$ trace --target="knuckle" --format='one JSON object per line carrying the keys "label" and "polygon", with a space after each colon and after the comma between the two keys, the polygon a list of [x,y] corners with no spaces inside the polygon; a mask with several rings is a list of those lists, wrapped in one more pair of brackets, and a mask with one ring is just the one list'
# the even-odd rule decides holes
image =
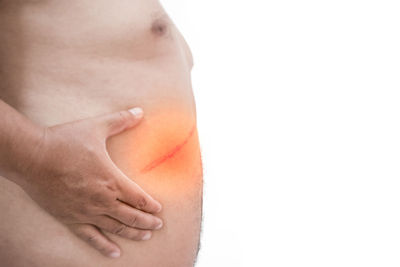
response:
{"label": "knuckle", "polygon": [[[103,194],[99,193],[95,193],[90,196],[91,203],[93,206],[93,210],[94,208],[95,207],[104,207],[107,202],[108,202],[106,197]],[[90,212],[92,211],[91,209]]]}
{"label": "knuckle", "polygon": [[129,220],[129,226],[134,227],[136,225],[137,221],[137,219],[138,219],[136,215],[133,215]]}
{"label": "knuckle", "polygon": [[82,142],[87,154],[93,157],[97,156],[97,148],[96,144],[95,144],[91,142]]}
{"label": "knuckle", "polygon": [[115,180],[111,180],[111,179],[109,180],[104,184],[105,188],[109,191],[114,192],[118,191],[118,186]]}
{"label": "knuckle", "polygon": [[81,205],[77,206],[77,212],[79,212],[75,215],[79,218],[76,219],[81,219],[86,218],[88,216],[93,215],[93,210],[91,206],[89,205]]}
{"label": "knuckle", "polygon": [[131,119],[131,115],[130,112],[126,111],[119,111],[118,113],[119,117],[119,121],[122,123],[129,121]]}
{"label": "knuckle", "polygon": [[91,244],[97,244],[98,242],[98,236],[97,236],[94,234],[88,234],[86,238],[87,242],[89,242]]}
{"label": "knuckle", "polygon": [[137,202],[137,208],[140,209],[145,209],[143,208],[147,207],[148,203],[147,199],[143,196],[139,196]]}
{"label": "knuckle", "polygon": [[98,139],[96,135],[96,131],[91,130],[87,129],[83,129],[79,131],[78,132],[77,130],[78,134],[75,134],[75,139],[77,144],[79,144],[79,148],[83,151],[87,153],[87,155],[91,156],[96,154],[98,150],[98,146],[99,142],[97,141]]}
{"label": "knuckle", "polygon": [[123,235],[126,231],[127,226],[123,224],[119,224],[121,225],[116,226],[112,232],[117,235]]}
{"label": "knuckle", "polygon": [[93,209],[97,211],[97,209],[108,208],[111,206],[114,198],[113,199],[113,194],[109,194],[109,192],[102,190],[97,190],[90,195],[90,201]]}
{"label": "knuckle", "polygon": [[97,163],[93,166],[99,167],[101,162],[102,162],[103,155],[100,150],[101,144],[98,144],[95,140],[95,138],[90,138],[89,141],[82,141],[81,143],[82,145],[76,150],[81,152],[77,155],[77,159],[81,161],[79,165],[81,167],[82,167],[87,170],[95,170],[97,169],[90,167],[94,164],[92,163]]}
{"label": "knuckle", "polygon": [[92,221],[94,217],[95,218],[103,214],[104,213],[103,210],[104,210],[103,206],[99,205],[98,206],[94,205],[86,209],[86,212],[82,214],[82,218],[84,218],[88,221]]}

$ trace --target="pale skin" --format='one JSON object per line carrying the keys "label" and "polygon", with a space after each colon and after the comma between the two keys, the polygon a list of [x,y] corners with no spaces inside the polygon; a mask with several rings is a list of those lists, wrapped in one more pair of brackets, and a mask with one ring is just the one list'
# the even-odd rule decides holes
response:
{"label": "pale skin", "polygon": [[[184,39],[157,0],[34,0],[0,0],[0,97],[4,102],[0,114],[12,114],[0,118],[8,121],[9,140],[19,140],[2,144],[14,144],[7,149],[13,152],[4,157],[4,170],[0,177],[0,262],[7,266],[49,266],[84,267],[91,266],[192,267],[198,251],[202,211],[202,169],[196,122],[196,113],[190,78],[192,63],[191,52]],[[118,133],[106,130],[108,118],[131,118],[127,111],[134,107],[141,107],[144,112],[141,119]],[[143,196],[148,196],[145,207],[152,209],[151,199],[163,206],[161,211],[146,211],[137,208],[143,200],[133,203],[137,190]],[[117,216],[117,205],[130,209],[129,216],[142,215],[148,230],[136,224],[142,219]],[[42,193],[32,185],[24,185],[24,181],[40,181],[46,171],[55,177],[46,180],[63,182],[49,187],[45,178],[39,182],[37,188],[44,186]],[[92,203],[96,208],[90,213],[78,203]],[[109,218],[120,222],[120,227],[110,228]],[[76,206],[81,216],[66,216]],[[37,162],[27,169],[18,167],[29,161]],[[63,196],[63,192],[78,190],[79,194]],[[144,242],[139,239],[150,232],[152,237]],[[84,224],[75,224],[72,218],[84,219]],[[162,227],[155,230],[157,218],[162,220]],[[125,238],[133,232],[139,231],[142,235]],[[135,221],[135,227],[125,227],[124,221],[128,223]],[[58,199],[53,203],[42,200],[46,197]],[[92,183],[76,183],[80,179],[88,179]],[[59,196],[53,196],[52,189],[59,189]],[[94,185],[94,192],[84,191]],[[35,150],[45,152],[32,156]],[[20,160],[11,160],[12,153]],[[113,178],[118,186],[111,186]],[[110,192],[110,196],[103,196],[103,192]],[[36,175],[29,179],[29,172]],[[39,171],[41,165],[45,171]]]}
{"label": "pale skin", "polygon": [[139,108],[60,125],[42,128],[33,124],[16,111],[0,100],[0,113],[4,115],[0,119],[0,175],[7,177],[25,190],[39,205],[66,225],[81,238],[107,256],[118,257],[120,253],[119,247],[100,232],[98,228],[117,235],[134,240],[148,240],[151,236],[151,230],[162,228],[162,220],[151,214],[161,212],[161,204],[155,200],[121,172],[110,159],[106,150],[106,139],[136,126],[142,118],[144,112]]}

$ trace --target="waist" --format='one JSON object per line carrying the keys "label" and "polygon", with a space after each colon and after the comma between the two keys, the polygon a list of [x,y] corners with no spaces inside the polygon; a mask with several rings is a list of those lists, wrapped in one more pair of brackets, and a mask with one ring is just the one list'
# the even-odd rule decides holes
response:
{"label": "waist", "polygon": [[[37,86],[34,82],[28,83],[17,90],[13,90],[10,94],[2,99],[15,108],[35,123],[42,126],[51,126],[64,123],[122,110],[126,110],[137,106],[142,108],[145,112],[145,117],[154,117],[162,113],[186,114],[192,118],[191,125],[194,124],[195,114],[195,106],[190,84],[173,85],[168,79],[163,82],[155,80],[155,81],[150,80],[145,83],[130,78],[126,79],[120,79],[114,84],[107,84],[92,76],[90,82],[93,85],[83,85],[72,88],[63,84],[45,83],[41,83]],[[7,93],[7,90],[1,93]]]}
{"label": "waist", "polygon": [[37,123],[46,126],[62,123],[110,112],[128,109],[134,106],[141,106],[147,114],[160,113],[160,109],[177,108],[186,112],[194,112],[194,104],[190,76],[190,69],[183,58],[179,54],[172,52],[162,57],[155,57],[151,60],[136,60],[98,57],[92,58],[87,55],[76,54],[72,52],[61,55],[52,60],[42,56],[23,64],[9,64],[5,61],[0,63],[1,68],[0,75],[1,81],[0,98],[1,98]]}

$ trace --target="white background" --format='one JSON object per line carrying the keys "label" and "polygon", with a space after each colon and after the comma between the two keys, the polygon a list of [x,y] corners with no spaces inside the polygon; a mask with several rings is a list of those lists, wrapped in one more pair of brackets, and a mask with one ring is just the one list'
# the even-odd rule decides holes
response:
{"label": "white background", "polygon": [[196,98],[205,174],[204,217],[202,244],[197,267],[318,266],[377,266],[381,267],[400,266],[400,12],[399,1],[367,0],[304,1],[292,0],[267,1],[201,0],[163,0],[163,4],[191,46],[194,56],[193,85]]}

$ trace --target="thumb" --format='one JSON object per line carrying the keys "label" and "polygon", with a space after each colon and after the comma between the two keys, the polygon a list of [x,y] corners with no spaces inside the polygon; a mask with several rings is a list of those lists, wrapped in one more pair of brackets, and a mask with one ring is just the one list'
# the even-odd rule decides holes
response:
{"label": "thumb", "polygon": [[106,138],[107,138],[120,133],[126,130],[135,126],[140,122],[143,117],[143,111],[140,107],[136,107],[129,110],[121,111],[105,115],[100,116],[97,118],[100,124],[102,124],[103,128],[105,131]]}

